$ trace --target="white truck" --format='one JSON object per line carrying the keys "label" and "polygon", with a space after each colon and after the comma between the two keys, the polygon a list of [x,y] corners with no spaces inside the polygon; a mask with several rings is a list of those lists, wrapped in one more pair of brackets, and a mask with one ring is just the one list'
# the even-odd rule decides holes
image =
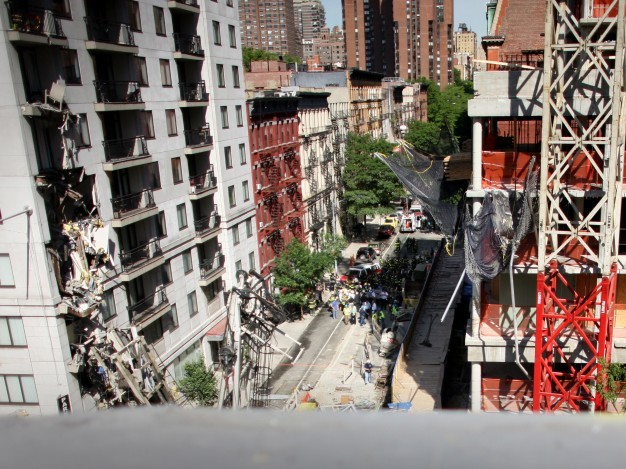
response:
{"label": "white truck", "polygon": [[418,221],[416,217],[413,213],[405,213],[402,218],[400,222],[400,232],[408,232],[412,233],[416,231],[418,227]]}

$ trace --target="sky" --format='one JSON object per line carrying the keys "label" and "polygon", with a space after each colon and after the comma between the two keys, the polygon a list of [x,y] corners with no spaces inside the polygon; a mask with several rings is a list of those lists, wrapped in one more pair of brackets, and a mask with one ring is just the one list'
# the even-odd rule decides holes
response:
{"label": "sky", "polygon": [[[454,29],[458,29],[458,24],[463,22],[480,36],[486,34],[486,6],[487,0],[454,0]],[[341,0],[321,0],[325,7],[326,15],[327,25],[331,27],[336,25],[341,27],[342,23],[342,13]]]}

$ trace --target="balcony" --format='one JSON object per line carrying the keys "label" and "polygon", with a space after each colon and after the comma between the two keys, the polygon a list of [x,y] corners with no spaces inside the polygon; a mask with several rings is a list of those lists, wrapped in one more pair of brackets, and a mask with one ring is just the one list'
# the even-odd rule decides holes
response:
{"label": "balcony", "polygon": [[213,138],[207,125],[198,129],[190,130],[185,130],[184,132],[186,147],[184,151],[187,155],[199,153],[210,150],[213,145]]}
{"label": "balcony", "polygon": [[196,83],[179,83],[180,94],[181,98],[178,105],[183,108],[208,106],[209,96],[206,90],[204,80]]}
{"label": "balcony", "polygon": [[154,239],[129,251],[122,251],[120,254],[120,262],[122,266],[122,273],[119,278],[124,282],[128,282],[165,263],[163,259],[163,251],[161,251],[161,245],[158,239]]}
{"label": "balcony", "polygon": [[169,308],[169,301],[163,287],[161,287],[156,290],[155,294],[127,307],[130,322],[133,323],[138,324],[152,316],[159,314]]}
{"label": "balcony", "polygon": [[61,18],[51,11],[41,8],[34,7],[15,2],[6,2],[6,6],[8,11],[9,25],[8,38],[11,42],[30,45],[53,45],[67,47],[68,41],[62,29]]}
{"label": "balcony", "polygon": [[200,264],[200,276],[199,285],[204,288],[217,279],[224,269],[224,256],[221,252],[217,252],[212,259],[203,260]]}
{"label": "balcony", "polygon": [[150,155],[148,151],[146,138],[143,136],[122,139],[104,140],[103,144],[106,161],[103,166],[105,171],[109,171],[123,169],[147,163],[151,161]]}
{"label": "balcony", "polygon": [[204,60],[204,50],[202,49],[200,36],[179,34],[180,33],[174,33],[175,49],[174,58],[182,60]]}
{"label": "balcony", "polygon": [[195,221],[194,226],[196,235],[195,237],[196,243],[200,244],[217,235],[220,229],[220,225],[221,219],[216,210],[210,215]]}
{"label": "balcony", "polygon": [[85,17],[84,19],[86,24],[88,39],[85,44],[87,50],[110,52],[116,52],[133,54],[137,54],[139,50],[134,41],[134,35],[130,25],[106,20]]}
{"label": "balcony", "polygon": [[189,192],[190,190],[190,200],[197,200],[205,196],[215,193],[217,189],[217,181],[214,174],[212,165],[210,165],[210,169],[198,176],[191,177],[189,181],[190,185]]}
{"label": "balcony", "polygon": [[158,214],[158,208],[154,201],[152,189],[145,189],[143,191],[119,197],[112,198],[111,201],[113,209],[113,214],[112,227],[119,228]]}
{"label": "balcony", "polygon": [[145,104],[142,99],[141,92],[138,82],[132,81],[102,81],[94,80],[94,85],[96,92],[97,103],[95,107],[96,112],[139,110],[145,109]]}
{"label": "balcony", "polygon": [[200,8],[198,4],[197,0],[168,0],[167,4],[169,9],[172,10],[182,12],[198,14],[200,13]]}

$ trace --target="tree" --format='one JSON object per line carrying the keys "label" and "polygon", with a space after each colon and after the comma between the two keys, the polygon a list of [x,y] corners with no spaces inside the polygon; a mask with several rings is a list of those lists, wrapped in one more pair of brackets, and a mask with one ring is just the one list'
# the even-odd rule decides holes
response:
{"label": "tree", "polygon": [[218,393],[216,380],[214,374],[206,368],[204,361],[202,358],[185,364],[184,369],[184,377],[179,383],[180,390],[189,400],[195,402],[201,406],[212,406],[216,401]]}
{"label": "tree", "polygon": [[404,196],[404,189],[392,171],[383,163],[372,155],[376,152],[389,155],[393,150],[393,144],[383,139],[375,139],[368,134],[360,135],[350,133],[348,137],[346,148],[346,163],[344,173],[344,184],[345,188],[344,197],[347,203],[347,212],[355,217],[387,213],[393,209],[391,201]]}
{"label": "tree", "polygon": [[342,251],[348,246],[348,241],[344,237],[334,236],[328,233],[327,233],[322,242],[321,250],[329,255],[333,260],[342,258]]}
{"label": "tree", "polygon": [[423,153],[434,154],[439,154],[439,147],[441,136],[441,129],[438,124],[431,122],[411,121],[408,125],[408,130],[404,137],[404,139],[415,147],[419,151]]}
{"label": "tree", "polygon": [[326,252],[312,252],[309,247],[296,238],[290,242],[275,260],[275,266],[272,271],[274,278],[274,285],[281,291],[277,299],[280,304],[299,306],[302,314],[303,308],[309,301],[308,295],[322,278],[325,272],[332,266],[334,258]]}

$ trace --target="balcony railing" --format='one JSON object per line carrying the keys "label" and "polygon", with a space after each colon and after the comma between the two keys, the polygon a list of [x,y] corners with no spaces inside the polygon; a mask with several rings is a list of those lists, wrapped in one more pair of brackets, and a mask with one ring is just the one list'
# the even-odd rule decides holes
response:
{"label": "balcony railing", "polygon": [[178,3],[179,3],[194,7],[198,7],[198,3],[197,0],[174,0]]}
{"label": "balcony railing", "polygon": [[173,37],[175,42],[175,51],[190,55],[203,56],[205,55],[204,50],[202,49],[200,36],[193,35],[189,35],[174,33]]}
{"label": "balcony railing", "polygon": [[152,189],[146,189],[140,192],[114,198],[110,199],[113,207],[113,214],[115,219],[120,219],[131,214],[133,212],[147,208],[154,207],[155,205]]}
{"label": "balcony railing", "polygon": [[199,129],[189,130],[184,131],[186,146],[191,147],[209,145],[213,145],[213,138],[211,134],[208,125]]}
{"label": "balcony railing", "polygon": [[200,278],[205,281],[208,278],[224,266],[224,255],[220,252],[215,254],[213,258],[205,260],[200,263]]}
{"label": "balcony railing", "polygon": [[84,19],[86,24],[88,40],[92,41],[129,46],[135,46],[134,37],[131,25],[122,23],[86,17]]}
{"label": "balcony railing", "polygon": [[208,101],[209,97],[207,91],[206,93],[205,81],[201,81],[196,83],[179,83],[179,85],[181,100],[186,101],[191,101],[195,102]]}
{"label": "balcony railing", "polygon": [[164,288],[162,286],[156,290],[155,294],[127,307],[129,314],[130,321],[139,321],[147,317],[164,305],[168,304],[168,299]]}
{"label": "balcony railing", "polygon": [[16,2],[6,2],[11,30],[34,34],[65,38],[59,16],[50,10],[34,7]]}
{"label": "balcony railing", "polygon": [[162,254],[159,239],[154,239],[138,247],[128,251],[121,251],[120,257],[121,261],[122,271],[127,272]]}
{"label": "balcony railing", "polygon": [[106,161],[114,162],[117,160],[123,160],[147,156],[148,154],[147,144],[145,136],[139,136],[131,138],[108,140],[104,140],[103,143]]}
{"label": "balcony railing", "polygon": [[212,189],[217,187],[217,182],[215,176],[214,177],[213,165],[210,165],[210,169],[204,173],[190,178],[190,193],[193,194],[202,192],[206,190]]}
{"label": "balcony railing", "polygon": [[195,221],[194,226],[197,236],[200,236],[206,233],[219,227],[220,222],[220,218],[219,213],[215,212],[208,216]]}
{"label": "balcony railing", "polygon": [[94,80],[94,84],[97,97],[97,102],[102,103],[142,103],[141,90],[137,81],[100,81]]}

